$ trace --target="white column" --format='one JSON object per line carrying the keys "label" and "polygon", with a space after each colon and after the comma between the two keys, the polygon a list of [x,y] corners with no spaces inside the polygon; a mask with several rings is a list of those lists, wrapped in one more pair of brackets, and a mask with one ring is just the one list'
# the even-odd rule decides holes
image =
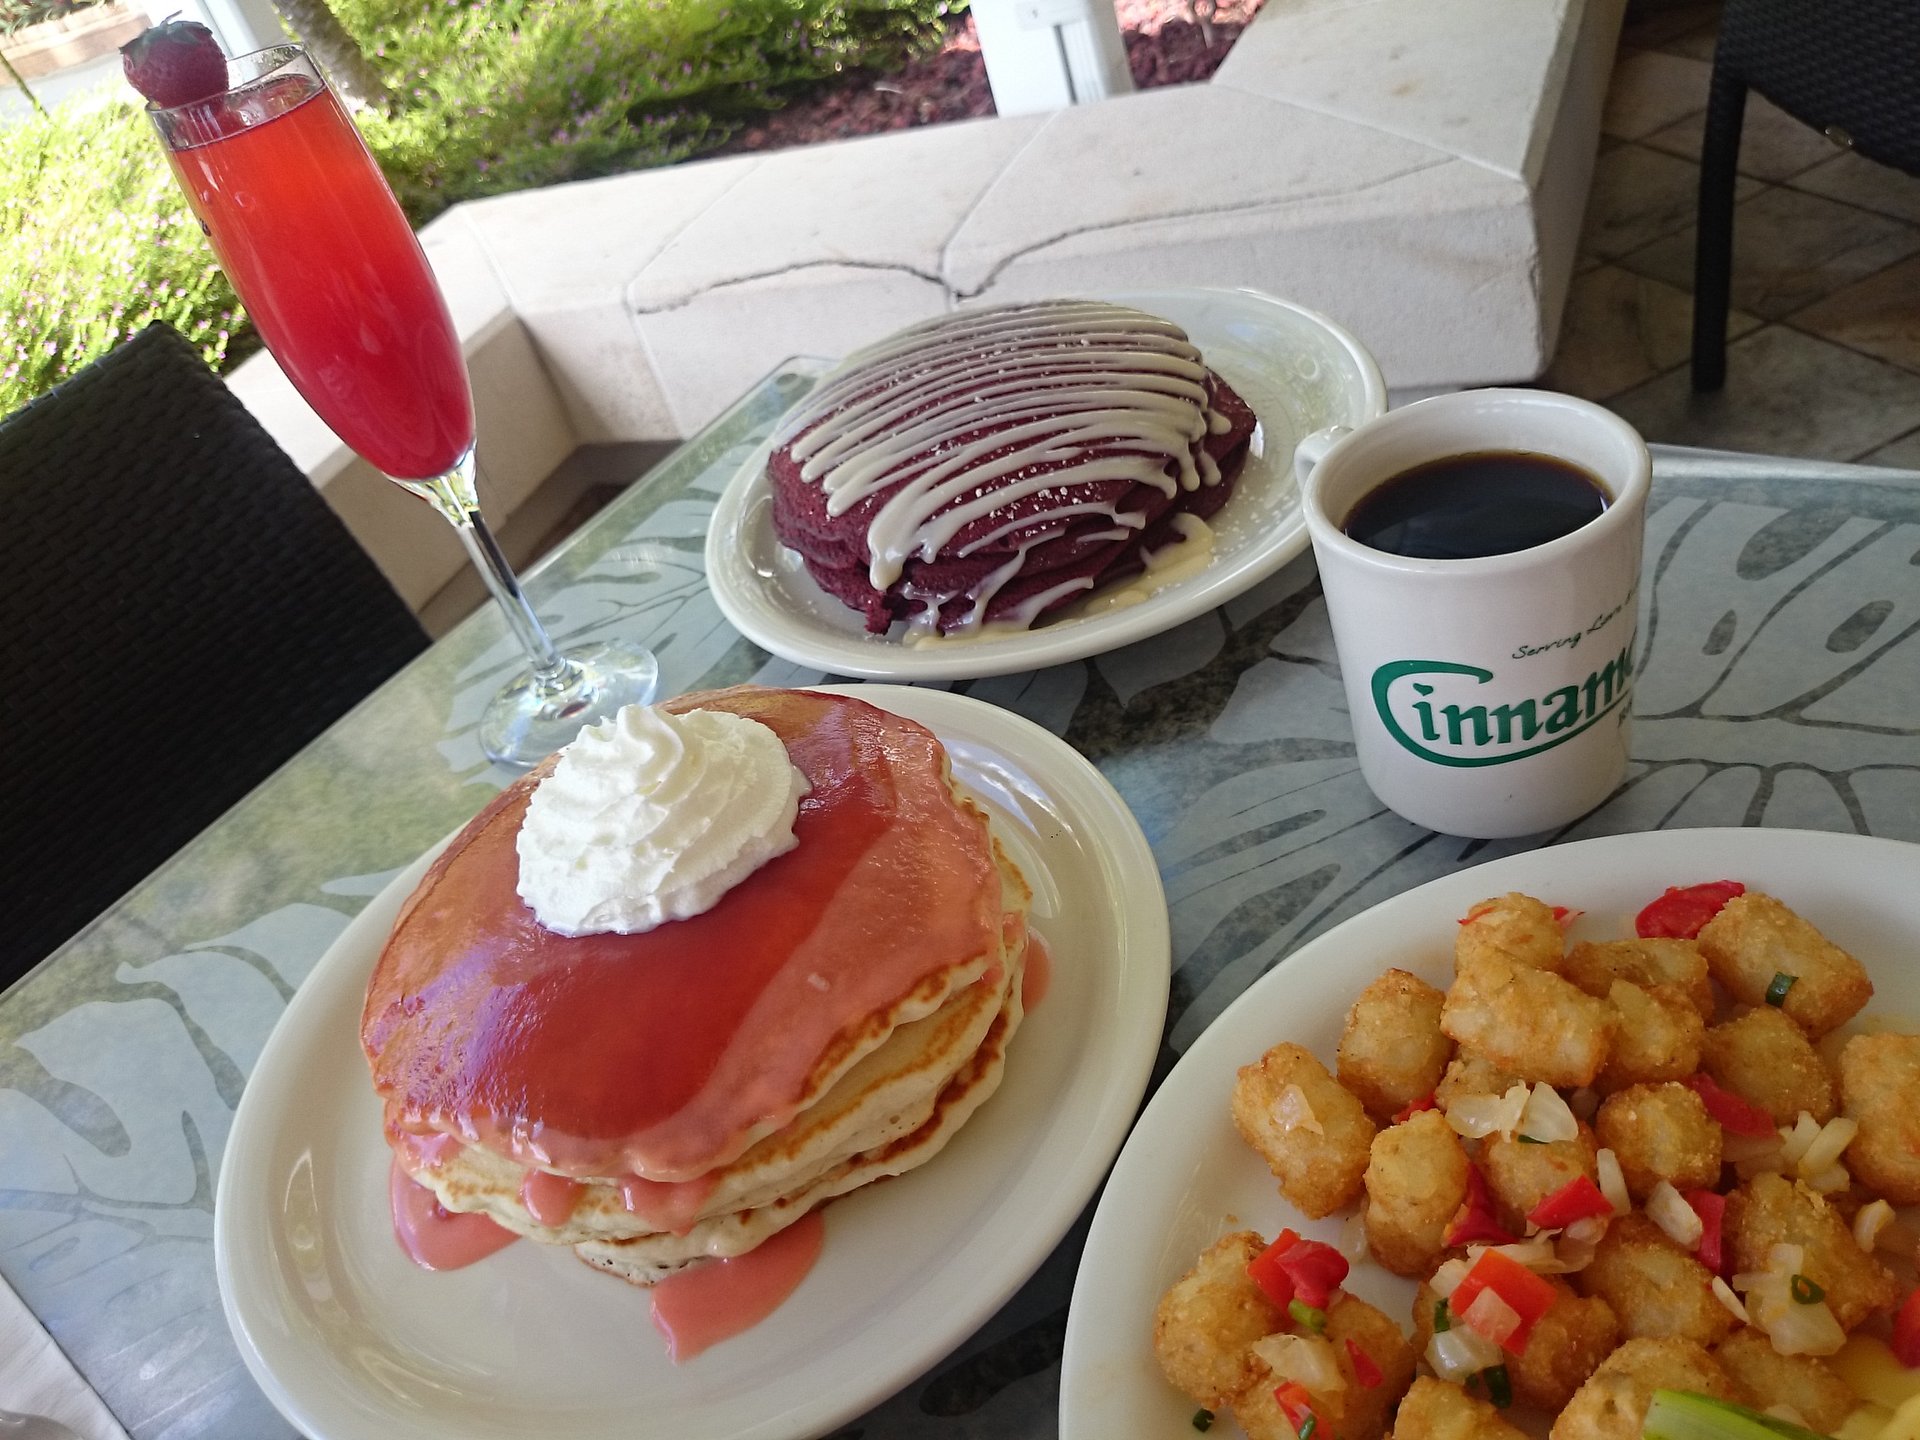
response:
{"label": "white column", "polygon": [[971,7],[997,114],[1006,116],[1052,110],[1132,91],[1133,85],[1117,18],[1110,0],[973,0]]}

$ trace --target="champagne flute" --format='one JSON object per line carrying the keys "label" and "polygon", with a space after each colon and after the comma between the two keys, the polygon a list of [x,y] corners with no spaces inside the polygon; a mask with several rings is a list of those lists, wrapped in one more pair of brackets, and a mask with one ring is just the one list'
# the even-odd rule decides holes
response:
{"label": "champagne flute", "polygon": [[490,759],[528,767],[624,705],[651,701],[658,669],[650,650],[612,641],[561,653],[542,626],[480,512],[475,486],[475,425],[468,375],[452,321],[417,239],[349,116],[306,52],[285,44],[230,60],[227,91],[171,108],[147,108],[174,172],[233,286],[276,360],[308,403],[347,444],[394,482],[430,503],[454,527],[532,665],[493,698],[482,717],[478,738]]}

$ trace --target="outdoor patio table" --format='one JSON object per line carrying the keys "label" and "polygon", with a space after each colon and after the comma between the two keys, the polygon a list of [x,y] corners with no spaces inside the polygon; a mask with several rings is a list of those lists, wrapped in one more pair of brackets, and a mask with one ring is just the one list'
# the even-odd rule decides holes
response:
{"label": "outdoor patio table", "polygon": [[[1563,833],[1516,842],[1470,842],[1429,834],[1382,810],[1358,778],[1323,604],[1307,554],[1224,606],[1152,639],[1077,663],[953,687],[1036,720],[1090,757],[1137,814],[1158,859],[1171,907],[1174,973],[1160,1072],[1234,996],[1308,937],[1413,884],[1501,855],[1595,834],[1689,826],[1792,826],[1920,841],[1920,475],[1817,463],[1661,448],[1648,526],[1633,766],[1613,800]],[[0,998],[0,1270],[137,1440],[266,1440],[292,1434],[247,1375],[222,1317],[212,1255],[214,1185],[229,1121],[251,1067],[289,996],[352,916],[400,868],[472,814],[508,777],[484,761],[472,730],[484,700],[522,658],[488,606],[356,709],[73,942]],[[765,380],[531,573],[528,587],[560,638],[620,633],[655,647],[666,693],[747,681],[791,686],[829,678],[762,653],[724,622],[702,579],[702,544],[717,494],[818,367],[796,361]],[[1053,1435],[1059,1358],[1085,1216],[1033,1278],[969,1343],[848,1430],[865,1437]]]}

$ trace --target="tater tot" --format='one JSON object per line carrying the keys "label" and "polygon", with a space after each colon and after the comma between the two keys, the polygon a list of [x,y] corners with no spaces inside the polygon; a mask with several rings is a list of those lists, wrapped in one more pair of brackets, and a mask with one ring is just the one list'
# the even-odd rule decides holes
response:
{"label": "tater tot", "polygon": [[1314,1055],[1299,1045],[1284,1043],[1272,1047],[1259,1062],[1239,1068],[1232,1100],[1232,1117],[1242,1138],[1259,1153],[1279,1181],[1281,1193],[1308,1217],[1322,1218],[1359,1198],[1375,1128],[1358,1099],[1342,1087]]}
{"label": "tater tot", "polygon": [[1526,1440],[1525,1433],[1506,1421],[1493,1405],[1466,1394],[1462,1388],[1424,1375],[1415,1380],[1399,1407],[1392,1440]]}
{"label": "tater tot", "polygon": [[1739,1003],[1755,1006],[1766,1004],[1768,990],[1780,976],[1793,978],[1779,1007],[1815,1039],[1856,1014],[1873,994],[1872,983],[1858,960],[1826,939],[1813,925],[1771,896],[1751,890],[1728,901],[1696,938],[1714,976]]}
{"label": "tater tot", "polygon": [[1599,1297],[1580,1297],[1562,1280],[1553,1277],[1549,1281],[1559,1296],[1554,1305],[1536,1322],[1521,1354],[1507,1360],[1514,1397],[1519,1403],[1551,1413],[1562,1409],[1585,1381],[1620,1342],[1620,1325],[1609,1304]]}
{"label": "tater tot", "polygon": [[1835,1115],[1834,1087],[1825,1065],[1800,1026],[1779,1010],[1763,1004],[1707,1031],[1702,1050],[1702,1068],[1718,1085],[1767,1111],[1777,1125],[1792,1125],[1803,1110],[1823,1124]]}
{"label": "tater tot", "polygon": [[1403,1276],[1425,1275],[1444,1251],[1444,1233],[1468,1194],[1469,1162],[1460,1140],[1439,1110],[1427,1110],[1375,1135],[1364,1179],[1367,1196],[1365,1227],[1370,1251],[1383,1267]]}
{"label": "tater tot", "polygon": [[1707,962],[1694,940],[1658,937],[1600,942],[1579,942],[1569,951],[1562,973],[1588,994],[1605,999],[1615,980],[1624,980],[1644,988],[1662,985],[1680,988],[1704,1021],[1711,1021],[1716,1009]]}
{"label": "tater tot", "polygon": [[1437,1104],[1443,1111],[1451,1108],[1458,1098],[1469,1095],[1501,1095],[1519,1081],[1519,1077],[1484,1060],[1466,1056],[1457,1056],[1449,1064],[1435,1094]]}
{"label": "tater tot", "polygon": [[1474,960],[1490,956],[1506,959],[1512,963],[1555,972],[1561,970],[1565,949],[1564,931],[1552,908],[1539,900],[1515,891],[1474,904],[1460,923],[1455,940],[1456,970]]}
{"label": "tater tot", "polygon": [[[1309,1391],[1310,1401],[1327,1434],[1345,1440],[1384,1440],[1395,1405],[1411,1383],[1415,1367],[1415,1355],[1391,1318],[1366,1302],[1344,1293],[1336,1296],[1327,1313],[1326,1341],[1347,1384],[1340,1390]],[[1257,1355],[1253,1357],[1254,1375],[1230,1404],[1233,1416],[1251,1440],[1295,1440],[1296,1432],[1275,1399],[1274,1392],[1281,1381]],[[1382,1374],[1380,1385],[1371,1388],[1360,1384],[1347,1344],[1349,1340],[1366,1352]]]}
{"label": "tater tot", "polygon": [[1735,1383],[1704,1347],[1684,1339],[1631,1338],[1614,1351],[1580,1388],[1552,1425],[1549,1440],[1640,1440],[1646,1412],[1656,1389],[1690,1390],[1730,1402],[1741,1399]]}
{"label": "tater tot", "polygon": [[1614,980],[1606,997],[1619,1016],[1607,1063],[1597,1080],[1598,1090],[1612,1092],[1636,1084],[1680,1080],[1698,1071],[1706,1025],[1683,991],[1670,985],[1645,987],[1623,979]]}
{"label": "tater tot", "polygon": [[1842,1328],[1850,1332],[1871,1315],[1891,1308],[1901,1297],[1897,1280],[1887,1268],[1859,1248],[1842,1213],[1818,1194],[1775,1173],[1756,1175],[1730,1193],[1723,1219],[1724,1243],[1735,1273],[1766,1270],[1771,1248],[1777,1244],[1801,1245],[1805,1253],[1801,1272],[1824,1289],[1826,1302]]}
{"label": "tater tot", "polygon": [[1778,1354],[1765,1334],[1751,1327],[1742,1327],[1715,1347],[1712,1352],[1731,1379],[1745,1390],[1752,1405],[1764,1409],[1783,1404],[1794,1410],[1809,1428],[1827,1435],[1838,1429],[1859,1402],[1847,1384],[1825,1363],[1814,1356]]}
{"label": "tater tot", "polygon": [[1698,1260],[1678,1247],[1652,1220],[1637,1212],[1615,1218],[1587,1267],[1578,1274],[1577,1283],[1584,1293],[1604,1298],[1619,1318],[1625,1337],[1679,1337],[1711,1346],[1732,1332],[1739,1322],[1712,1290],[1713,1273]]}
{"label": "tater tot", "polygon": [[1523,1232],[1528,1213],[1547,1197],[1581,1175],[1596,1179],[1596,1144],[1592,1130],[1583,1124],[1574,1140],[1535,1143],[1499,1134],[1487,1138],[1478,1159],[1501,1222],[1515,1233]]}
{"label": "tater tot", "polygon": [[1678,1082],[1655,1085],[1635,1085],[1606,1098],[1595,1117],[1594,1128],[1600,1146],[1613,1150],[1631,1194],[1636,1201],[1644,1201],[1659,1181],[1666,1180],[1678,1189],[1710,1187],[1718,1180],[1722,1157],[1722,1133],[1698,1094]]}
{"label": "tater tot", "polygon": [[1461,964],[1442,1011],[1442,1028],[1465,1052],[1526,1080],[1567,1087],[1589,1086],[1605,1063],[1616,1017],[1611,1005],[1587,995],[1556,974],[1517,964],[1499,956],[1481,956]]}
{"label": "tater tot", "polygon": [[[1342,1437],[1383,1437],[1387,1432],[1395,1407],[1413,1380],[1418,1358],[1396,1321],[1373,1305],[1344,1291],[1337,1295],[1328,1310],[1327,1336],[1333,1343],[1348,1386],[1335,1429]],[[1360,1385],[1348,1343],[1364,1351],[1381,1373],[1380,1384],[1372,1387]]]}
{"label": "tater tot", "polygon": [[1223,1409],[1246,1387],[1260,1366],[1246,1349],[1252,1342],[1287,1326],[1287,1316],[1272,1304],[1247,1273],[1246,1266],[1265,1249],[1267,1241],[1252,1231],[1229,1233],[1200,1254],[1191,1269],[1163,1294],[1155,1313],[1153,1349],[1167,1379],[1197,1404],[1213,1410]]}
{"label": "tater tot", "polygon": [[1452,1043],[1439,1028],[1444,993],[1402,969],[1391,969],[1368,985],[1351,1006],[1337,1053],[1337,1079],[1358,1097],[1374,1118],[1384,1124],[1409,1105],[1434,1093],[1453,1054]]}
{"label": "tater tot", "polygon": [[1859,1122],[1859,1131],[1845,1153],[1845,1163],[1860,1180],[1894,1204],[1920,1204],[1920,1036],[1881,1034],[1856,1036],[1848,1040],[1839,1058],[1840,1092],[1845,1114]]}

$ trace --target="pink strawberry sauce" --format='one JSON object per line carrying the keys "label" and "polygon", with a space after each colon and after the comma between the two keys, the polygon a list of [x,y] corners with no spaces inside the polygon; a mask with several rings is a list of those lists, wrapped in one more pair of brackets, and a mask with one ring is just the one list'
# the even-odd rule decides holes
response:
{"label": "pink strawberry sauce", "polygon": [[437,1271],[460,1268],[480,1260],[512,1243],[517,1237],[484,1215],[450,1212],[441,1205],[432,1191],[413,1180],[395,1157],[390,1168],[390,1201],[395,1233],[403,1250],[420,1268]]}
{"label": "pink strawberry sauce", "polygon": [[815,1210],[742,1256],[699,1263],[652,1286],[652,1321],[666,1340],[670,1358],[679,1365],[703,1351],[754,1326],[771,1314],[799,1285],[819,1257],[824,1239],[824,1223],[820,1212]]}
{"label": "pink strawberry sauce", "polygon": [[1045,999],[1051,988],[1053,976],[1052,956],[1046,942],[1036,933],[1030,932],[1022,977],[1022,1010],[1030,1013]]}

